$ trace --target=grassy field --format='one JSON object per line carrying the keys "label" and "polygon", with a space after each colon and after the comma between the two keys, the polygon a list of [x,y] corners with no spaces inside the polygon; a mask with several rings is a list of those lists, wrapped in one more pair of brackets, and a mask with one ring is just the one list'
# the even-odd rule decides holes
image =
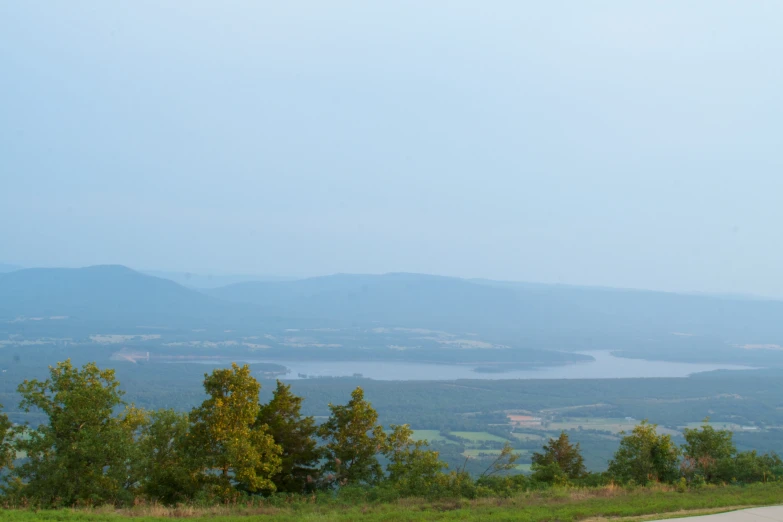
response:
{"label": "grassy field", "polygon": [[507,439],[491,434],[487,432],[451,432],[451,434],[464,439],[474,442],[490,441],[499,442],[506,442]]}
{"label": "grassy field", "polygon": [[452,443],[456,444],[456,442],[449,440],[442,436],[438,430],[414,430],[412,437],[416,441],[420,440],[424,440],[432,442],[443,442]]}
{"label": "grassy field", "polygon": [[[490,455],[495,456],[500,454],[502,450],[482,449],[466,449],[462,454],[468,457],[475,458],[479,457],[481,455]],[[515,453],[519,453],[521,451],[515,451]]]}
{"label": "grassy field", "polygon": [[[462,454],[469,457],[474,458],[479,457],[480,454],[487,455],[493,455],[495,456],[500,454],[502,450],[488,449],[466,449]],[[528,453],[526,450],[514,450],[514,453],[517,454],[524,455]]]}
{"label": "grassy field", "polygon": [[[553,422],[548,425],[547,431],[558,431],[563,430],[567,431],[580,429],[607,431],[614,433],[619,433],[623,431],[629,432],[641,421],[635,420],[629,421],[623,418],[578,417],[569,417],[560,422]],[[677,435],[677,431],[672,430],[659,426],[657,431],[664,434]]]}
{"label": "grassy field", "polygon": [[527,433],[513,433],[514,437],[522,441],[544,441],[544,437],[540,435]]}
{"label": "grassy field", "polygon": [[142,506],[127,509],[101,508],[90,510],[73,510],[47,511],[15,510],[3,511],[2,520],[10,522],[96,522],[100,521],[117,522],[133,517],[134,522],[149,522],[183,518],[217,522],[246,521],[250,516],[263,517],[274,522],[315,521],[425,521],[442,520],[543,522],[548,521],[571,522],[587,519],[639,517],[653,515],[657,518],[707,513],[752,506],[779,504],[783,501],[783,483],[742,486],[709,487],[680,493],[669,487],[642,488],[630,491],[619,487],[609,487],[590,489],[557,489],[524,493],[508,498],[487,498],[472,500],[451,500],[429,501],[418,499],[406,499],[384,503],[342,503],[338,500],[315,503],[299,502],[277,507],[268,505],[203,508],[182,507]]}
{"label": "grassy field", "polygon": [[[718,430],[741,431],[741,427],[739,424],[726,422],[710,422],[706,424],[708,424],[715,429]],[[690,422],[683,427],[692,428],[699,428],[704,425],[704,422]]]}

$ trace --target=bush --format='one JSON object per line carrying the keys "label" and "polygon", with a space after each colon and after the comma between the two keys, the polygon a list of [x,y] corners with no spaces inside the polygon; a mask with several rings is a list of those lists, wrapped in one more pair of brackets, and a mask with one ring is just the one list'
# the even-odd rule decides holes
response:
{"label": "bush", "polygon": [[465,498],[472,499],[477,497],[477,486],[470,474],[464,471],[452,471],[451,473],[438,475],[426,495],[426,496],[440,498]]}
{"label": "bush", "polygon": [[603,487],[613,482],[612,478],[605,471],[600,473],[588,473],[583,477],[570,481],[574,486],[583,487]]}
{"label": "bush", "polygon": [[[483,477],[479,478],[476,482],[477,487],[487,491],[492,496],[509,497],[518,492],[528,490],[531,480],[524,475],[518,474],[516,475]],[[480,491],[476,493],[479,496],[487,496]]]}
{"label": "bush", "polygon": [[569,478],[559,465],[555,462],[549,462],[551,463],[539,464],[535,464],[535,471],[532,476],[533,481],[544,483],[555,486],[564,486],[569,484]]}
{"label": "bush", "polygon": [[692,477],[690,485],[693,488],[700,488],[704,487],[707,483],[704,477],[700,474],[697,474]]}
{"label": "bush", "polygon": [[675,487],[677,492],[681,493],[685,493],[687,491],[688,487],[687,481],[685,477],[681,477],[679,481],[676,483]]}

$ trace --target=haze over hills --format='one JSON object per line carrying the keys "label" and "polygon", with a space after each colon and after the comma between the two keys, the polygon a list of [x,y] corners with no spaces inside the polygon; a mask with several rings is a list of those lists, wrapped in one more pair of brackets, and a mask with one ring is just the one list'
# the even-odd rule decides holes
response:
{"label": "haze over hills", "polygon": [[783,335],[783,301],[667,293],[650,291],[461,279],[417,274],[392,273],[383,275],[357,275],[343,274],[285,282],[249,282],[208,290],[208,294],[229,301],[279,307],[288,312],[333,319],[371,320],[412,324],[493,328],[499,331],[512,330],[570,332],[660,332],[696,335],[724,336],[734,341],[768,339],[780,340]]}
{"label": "haze over hills", "polygon": [[501,329],[518,319],[520,308],[515,293],[507,289],[474,284],[462,279],[418,274],[393,273],[381,275],[363,275],[341,274],[284,282],[248,282],[206,291],[210,295],[227,301],[277,307],[287,314],[366,324],[386,324],[433,328],[468,327],[493,327]]}
{"label": "haze over hills", "polygon": [[[173,281],[183,286],[202,289],[207,288],[214,288],[242,282],[257,281],[290,281],[298,278],[294,277],[265,275],[235,274],[204,274],[181,271],[149,270],[136,270],[140,273],[156,277]],[[27,267],[15,264],[0,262],[0,273],[6,273],[33,267]],[[61,267],[33,266],[36,268],[64,268]]]}
{"label": "haze over hills", "polygon": [[19,270],[20,270],[24,267],[19,266],[19,265],[0,263],[0,273],[5,273],[14,271]]}
{"label": "haze over hills", "polygon": [[[292,281],[246,282],[200,291],[185,287],[169,280],[146,275],[122,266],[95,266],[79,269],[26,269],[0,275],[0,318],[67,316],[82,323],[111,321],[115,328],[134,328],[141,324],[196,329],[209,325],[218,329],[242,327],[249,332],[271,322],[281,327],[308,328],[392,327],[423,328],[478,335],[487,342],[521,348],[566,351],[605,349],[618,350],[629,356],[694,357],[737,360],[778,359],[783,351],[783,302],[725,298],[644,291],[471,280],[419,274],[395,273],[380,275],[341,274]],[[754,350],[738,348],[747,345]]]}
{"label": "haze over hills", "polygon": [[207,289],[220,287],[243,282],[260,281],[290,281],[298,279],[294,277],[240,274],[202,274],[187,272],[166,271],[152,270],[140,270],[145,274],[174,281],[183,286],[200,289]]}
{"label": "haze over hills", "polygon": [[0,275],[0,317],[13,318],[18,316],[35,317],[65,316],[82,321],[101,321],[110,320],[125,324],[151,318],[156,323],[185,318],[205,318],[220,311],[224,304],[215,299],[167,280],[145,275],[120,265],[103,265],[76,269],[68,268],[34,268],[20,270]]}

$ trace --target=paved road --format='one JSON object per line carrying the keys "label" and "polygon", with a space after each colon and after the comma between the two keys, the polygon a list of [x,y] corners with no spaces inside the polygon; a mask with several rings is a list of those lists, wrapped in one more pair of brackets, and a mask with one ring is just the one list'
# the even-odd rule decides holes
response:
{"label": "paved road", "polygon": [[772,506],[770,507],[764,507],[747,509],[717,514],[689,517],[683,520],[699,522],[783,522],[783,506]]}

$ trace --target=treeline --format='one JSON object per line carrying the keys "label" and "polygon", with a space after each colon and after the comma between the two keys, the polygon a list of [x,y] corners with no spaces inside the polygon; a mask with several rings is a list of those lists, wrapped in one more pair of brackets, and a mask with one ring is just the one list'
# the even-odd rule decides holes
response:
{"label": "treeline", "polygon": [[646,485],[652,483],[671,483],[683,488],[712,484],[745,484],[783,480],[783,462],[776,453],[760,454],[754,451],[737,452],[732,432],[725,430],[715,430],[706,420],[702,427],[684,430],[685,443],[679,447],[674,444],[670,435],[657,433],[657,425],[643,421],[621,439],[619,447],[604,473],[587,473],[579,445],[572,445],[564,431],[557,439],[550,439],[543,449],[543,453],[533,453],[531,480],[558,485],[597,485],[612,482],[629,485]]}
{"label": "treeline", "polygon": [[259,402],[260,385],[246,365],[214,370],[203,379],[207,399],[186,414],[169,409],[145,410],[126,404],[113,370],[102,370],[92,362],[78,368],[69,359],[50,368],[47,380],[25,380],[18,388],[23,412],[38,411],[47,421],[37,426],[14,426],[5,415],[0,415],[0,469],[5,468],[3,490],[6,504],[50,507],[132,503],[141,499],[169,504],[188,502],[204,504],[235,501],[246,496],[343,494],[360,489],[388,499],[404,496],[463,497],[506,495],[523,489],[575,485],[674,483],[683,488],[712,483],[744,483],[780,480],[783,475],[783,462],[773,453],[737,452],[729,431],[715,430],[710,426],[685,430],[685,444],[678,448],[668,435],[658,434],[655,425],[644,422],[624,437],[606,472],[587,473],[579,444],[572,444],[565,433],[547,443],[541,452],[532,453],[532,476],[514,473],[521,457],[507,444],[497,448],[485,469],[471,476],[465,464],[452,471],[426,442],[415,440],[408,424],[383,427],[360,387],[355,389],[346,405],[329,405],[330,415],[321,425],[301,413],[303,399],[279,381],[268,403]]}
{"label": "treeline", "polygon": [[[203,378],[207,399],[186,414],[169,409],[149,411],[126,404],[113,370],[99,368],[92,362],[78,368],[68,360],[51,367],[47,380],[25,380],[18,388],[21,411],[38,410],[48,420],[38,426],[13,426],[5,415],[0,415],[0,469],[6,469],[3,491],[7,503],[15,505],[63,506],[131,503],[139,497],[168,504],[183,502],[213,503],[234,501],[243,495],[310,494],[359,486],[381,486],[401,495],[444,494],[475,483],[465,470],[445,473],[446,466],[425,441],[415,441],[408,425],[391,425],[388,430],[378,423],[378,415],[357,386],[346,405],[330,405],[331,416],[319,426],[312,417],[301,416],[302,398],[291,393],[290,387],[279,382],[269,403],[259,404],[260,386],[247,365],[215,370]],[[513,468],[517,458],[509,447],[482,473],[485,478]]]}

